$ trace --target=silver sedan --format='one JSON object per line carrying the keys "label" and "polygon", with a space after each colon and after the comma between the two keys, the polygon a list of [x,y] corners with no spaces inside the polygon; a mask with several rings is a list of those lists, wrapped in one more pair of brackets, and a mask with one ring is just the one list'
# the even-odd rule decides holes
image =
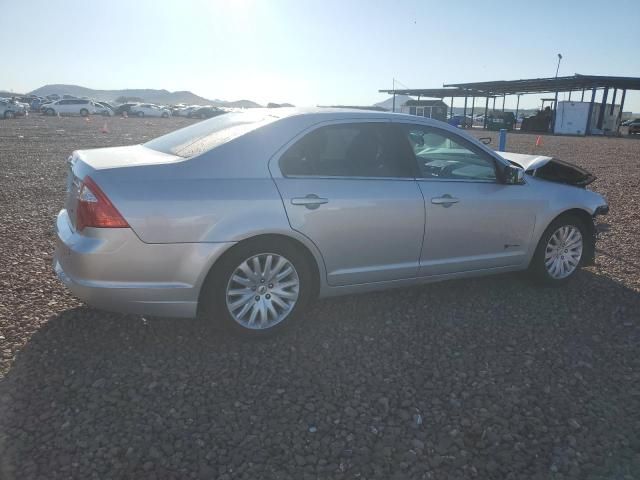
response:
{"label": "silver sedan", "polygon": [[274,331],[293,321],[312,298],[355,293],[464,277],[527,270],[540,282],[558,286],[572,277],[580,266],[593,261],[595,248],[595,217],[609,210],[603,197],[585,188],[595,177],[582,169],[550,157],[498,153],[458,129],[437,121],[408,115],[332,109],[278,109],[230,113],[178,130],[142,145],[74,151],[69,160],[66,206],[57,217],[57,246],[54,262],[56,274],[79,298],[99,308],[157,316],[193,317],[200,313],[241,332],[257,334]]}

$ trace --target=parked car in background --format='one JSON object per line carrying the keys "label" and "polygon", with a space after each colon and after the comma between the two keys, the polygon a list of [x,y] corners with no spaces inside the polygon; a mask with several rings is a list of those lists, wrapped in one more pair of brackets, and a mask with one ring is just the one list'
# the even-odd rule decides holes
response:
{"label": "parked car in background", "polygon": [[427,118],[373,111],[281,108],[228,113],[184,128],[140,145],[76,151],[70,156],[66,205],[57,218],[57,246],[53,264],[58,277],[80,298],[100,308],[150,315],[192,317],[197,313],[247,334],[271,332],[291,322],[313,296],[326,297],[464,277],[527,270],[540,282],[558,287],[572,277],[582,265],[593,263],[596,242],[594,219],[608,212],[608,204],[600,195],[585,188],[595,177],[582,169],[549,157],[495,152],[458,128]]}
{"label": "parked car in background", "polygon": [[202,108],[202,106],[196,105],[191,105],[183,108],[179,110],[179,116],[183,116],[188,117],[190,113],[191,112],[200,108]]}
{"label": "parked car in background", "polygon": [[40,109],[42,105],[48,102],[46,99],[40,98],[36,98],[31,101],[30,106],[30,110],[34,112],[40,112]]}
{"label": "parked car in background", "polygon": [[211,118],[225,113],[225,111],[212,106],[203,107],[191,110],[187,116],[190,118],[203,118],[201,119]]}
{"label": "parked car in background", "polygon": [[130,108],[131,110],[130,115],[134,115],[140,117],[157,117],[168,118],[171,114],[170,110],[167,108],[152,104],[138,104]]}
{"label": "parked car in background", "polygon": [[126,113],[127,115],[131,115],[131,109],[139,104],[137,103],[125,103],[116,107],[114,111],[115,115],[123,115]]}
{"label": "parked car in background", "polygon": [[473,118],[469,116],[457,115],[452,116],[447,122],[450,125],[462,128],[471,128],[473,125]]}
{"label": "parked car in background", "polygon": [[636,118],[636,119],[627,120],[620,125],[628,127],[628,135],[632,135],[640,133],[640,118]]}
{"label": "parked car in background", "polygon": [[105,116],[112,116],[115,114],[114,111],[114,107],[110,104],[106,102],[94,102],[96,111],[94,112],[97,114]]}
{"label": "parked car in background", "polygon": [[184,104],[178,104],[171,106],[169,109],[171,113],[172,116],[181,116],[181,111],[188,107]]}
{"label": "parked car in background", "polygon": [[8,98],[0,98],[0,118],[13,118],[16,116],[26,116],[29,108],[27,104]]}
{"label": "parked car in background", "polygon": [[44,105],[40,108],[42,112],[47,115],[79,115],[84,117],[96,113],[96,107],[93,101],[86,99],[62,99]]}

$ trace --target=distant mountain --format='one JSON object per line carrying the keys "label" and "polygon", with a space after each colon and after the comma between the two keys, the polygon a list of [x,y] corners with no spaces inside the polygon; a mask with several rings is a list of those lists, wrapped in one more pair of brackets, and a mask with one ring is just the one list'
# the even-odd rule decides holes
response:
{"label": "distant mountain", "polygon": [[259,108],[263,106],[253,101],[244,99],[245,100],[229,101],[215,100],[210,102],[213,106],[236,108]]}
{"label": "distant mountain", "polygon": [[269,108],[276,108],[289,107],[293,107],[295,106],[289,103],[283,103],[279,104],[277,103],[269,102],[266,107]]}
{"label": "distant mountain", "polygon": [[245,108],[250,108],[261,107],[258,103],[248,100],[227,101],[219,100],[210,100],[195,94],[189,91],[181,91],[171,92],[167,90],[147,89],[98,90],[75,85],[53,84],[45,85],[29,93],[40,96],[45,96],[53,94],[57,94],[62,95],[66,94],[78,97],[86,97],[101,101],[108,101],[112,102],[121,97],[132,97],[139,98],[146,102],[169,105],[182,103],[189,104],[211,105],[224,107]]}

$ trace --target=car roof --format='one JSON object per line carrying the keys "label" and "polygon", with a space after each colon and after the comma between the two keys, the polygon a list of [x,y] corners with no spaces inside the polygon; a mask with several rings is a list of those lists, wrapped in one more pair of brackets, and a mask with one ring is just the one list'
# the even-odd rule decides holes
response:
{"label": "car roof", "polygon": [[387,111],[371,110],[350,108],[334,107],[281,107],[277,108],[252,108],[251,111],[263,111],[267,112],[271,115],[282,118],[301,115],[323,117],[339,119],[368,118],[390,119],[397,120],[401,119],[413,122],[425,120],[429,123],[438,122],[437,124],[441,124],[442,122],[419,116],[400,113],[395,113]]}
{"label": "car roof", "polygon": [[442,121],[420,116],[384,111],[365,110],[361,109],[328,107],[282,107],[278,108],[254,108],[244,111],[258,112],[262,111],[265,115],[269,115],[281,119],[294,119],[294,117],[302,117],[310,123],[318,123],[326,121],[355,120],[361,119],[373,120],[371,119],[387,120],[399,122],[416,123],[424,125],[431,126],[450,131],[465,136],[463,131]]}

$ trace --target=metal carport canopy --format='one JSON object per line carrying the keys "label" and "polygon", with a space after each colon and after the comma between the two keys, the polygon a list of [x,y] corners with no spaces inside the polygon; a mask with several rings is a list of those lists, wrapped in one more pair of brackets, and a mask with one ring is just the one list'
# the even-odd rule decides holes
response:
{"label": "metal carport canopy", "polygon": [[[543,78],[513,80],[509,81],[505,80],[454,84],[448,84],[443,86],[461,90],[466,93],[453,96],[521,95],[526,94],[562,92],[585,89],[604,88],[611,88],[635,90],[640,90],[640,78],[632,77],[598,76],[576,74],[572,76]],[[448,94],[444,96],[452,96]]]}
{"label": "metal carport canopy", "polygon": [[432,88],[430,89],[389,89],[379,90],[379,93],[384,93],[400,95],[418,96],[430,98],[439,98],[460,97],[481,96],[483,97],[488,96],[483,92],[476,92],[472,89],[448,88]]}

